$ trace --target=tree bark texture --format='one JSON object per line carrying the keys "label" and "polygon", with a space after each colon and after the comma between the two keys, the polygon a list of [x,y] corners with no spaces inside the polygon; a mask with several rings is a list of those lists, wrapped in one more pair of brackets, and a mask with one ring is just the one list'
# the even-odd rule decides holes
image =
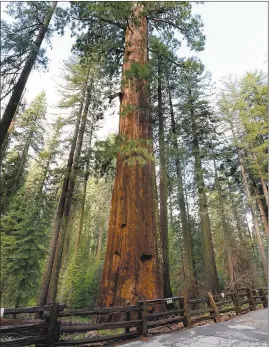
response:
{"label": "tree bark texture", "polygon": [[[116,173],[113,192],[108,233],[108,240],[100,292],[99,305],[104,306],[123,305],[127,299],[133,305],[143,294],[148,299],[163,297],[163,289],[160,285],[160,279],[158,265],[155,206],[154,201],[154,162],[146,156],[144,166],[137,161],[130,166],[126,161],[130,156],[125,151],[120,151],[117,156]],[[123,69],[122,100],[121,98],[119,134],[129,141],[134,141],[152,155],[152,144],[144,142],[152,139],[152,128],[149,110],[149,91],[146,79],[133,76],[127,78],[134,66],[143,67],[148,62],[147,43],[147,18],[142,14],[143,8],[143,3],[133,2],[133,10],[136,21],[130,20],[125,33],[125,51]],[[136,153],[132,151],[131,157],[135,158]]]}
{"label": "tree bark texture", "polygon": [[27,59],[25,65],[15,86],[6,108],[3,115],[2,119],[0,121],[0,148],[1,148],[11,123],[13,119],[17,108],[21,98],[28,79],[34,65],[41,46],[43,40],[48,29],[49,24],[57,5],[57,1],[54,1],[48,13],[45,18],[43,23],[33,44],[31,50]]}

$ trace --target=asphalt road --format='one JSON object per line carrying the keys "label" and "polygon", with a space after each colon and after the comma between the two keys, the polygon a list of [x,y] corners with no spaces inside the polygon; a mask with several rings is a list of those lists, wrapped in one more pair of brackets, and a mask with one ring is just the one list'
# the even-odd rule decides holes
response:
{"label": "asphalt road", "polygon": [[190,329],[186,329],[173,332],[148,338],[148,341],[135,341],[124,344],[123,346],[130,347],[211,347],[268,347],[268,309],[260,309],[233,318],[227,321],[205,326],[198,326]]}

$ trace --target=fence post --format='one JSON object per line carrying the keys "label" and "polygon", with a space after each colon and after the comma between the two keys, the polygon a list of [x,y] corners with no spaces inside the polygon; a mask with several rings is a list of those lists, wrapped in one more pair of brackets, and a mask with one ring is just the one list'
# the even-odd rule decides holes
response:
{"label": "fence post", "polygon": [[266,294],[265,293],[264,289],[258,289],[258,292],[261,297],[263,303],[263,307],[266,308],[268,307],[268,298]]}
{"label": "fence post", "polygon": [[[127,311],[125,315],[125,317],[126,321],[130,321],[130,311]],[[131,328],[127,327],[125,329],[125,333],[129,333],[130,329]],[[130,301],[126,301],[126,306],[129,307],[130,305]]]}
{"label": "fence post", "polygon": [[[138,320],[141,320],[142,321],[142,307],[141,298],[140,296],[140,301],[138,303],[139,307],[138,316]],[[141,323],[137,328],[137,330],[140,337],[142,334],[142,322]]]}
{"label": "fence post", "polygon": [[[249,303],[250,309],[251,311],[256,309],[256,300],[254,298],[252,288],[247,288],[249,299]],[[251,307],[250,305],[251,302]]]}
{"label": "fence post", "polygon": [[143,337],[147,337],[148,330],[147,323],[147,303],[146,298],[147,297],[143,296],[143,312],[142,319],[143,323],[142,328],[142,335]]}
{"label": "fence post", "polygon": [[234,302],[234,306],[237,306],[237,310],[235,309],[236,314],[240,313],[240,314],[242,313],[240,300],[239,297],[237,290],[235,288],[233,298]]}
{"label": "fence post", "polygon": [[214,299],[211,292],[208,292],[208,296],[210,301],[210,306],[214,309],[215,313],[215,319],[213,319],[217,321],[215,322],[219,322],[217,323],[221,322],[221,319],[219,311],[215,301],[214,300]]}
{"label": "fence post", "polygon": [[188,295],[186,290],[185,289],[183,294],[184,302],[184,315],[186,319],[186,321],[182,323],[185,327],[188,326],[192,326],[192,322],[189,314],[188,305]]}
{"label": "fence post", "polygon": [[48,338],[47,342],[47,346],[53,346],[55,341],[57,340],[57,335],[56,337],[57,329],[57,317],[59,305],[58,303],[54,303],[52,307],[51,312],[49,319]]}

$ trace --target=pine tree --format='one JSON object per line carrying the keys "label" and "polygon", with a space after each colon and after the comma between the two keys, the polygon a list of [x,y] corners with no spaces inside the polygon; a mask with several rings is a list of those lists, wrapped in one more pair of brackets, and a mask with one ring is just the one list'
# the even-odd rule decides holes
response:
{"label": "pine tree", "polygon": [[44,142],[44,123],[46,112],[46,97],[44,91],[41,94],[37,96],[21,115],[18,115],[14,131],[11,137],[11,145],[2,163],[1,182],[1,214],[8,210],[8,202],[20,188],[25,181],[29,161],[31,154],[37,154],[42,150]]}
{"label": "pine tree", "polygon": [[[7,52],[5,57],[0,66],[4,68],[3,75],[10,74],[13,76],[10,84],[11,88],[6,94],[12,93],[0,122],[0,150],[8,131],[8,130],[13,119],[20,101],[29,76],[34,65],[36,63],[42,42],[47,32],[53,14],[58,3],[54,1],[51,5],[45,2],[33,3],[19,3],[17,2],[10,5],[9,13],[17,19],[20,19],[11,26],[4,22],[4,38],[2,52]],[[44,51],[41,51],[41,61],[44,65]],[[36,30],[38,30],[38,34],[36,36]],[[10,41],[6,38],[12,38]],[[16,78],[19,73],[19,79]]]}

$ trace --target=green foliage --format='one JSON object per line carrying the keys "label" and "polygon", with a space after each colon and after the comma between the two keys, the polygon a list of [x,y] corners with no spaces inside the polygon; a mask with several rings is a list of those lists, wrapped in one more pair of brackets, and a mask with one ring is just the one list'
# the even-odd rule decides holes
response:
{"label": "green foliage", "polygon": [[261,72],[255,72],[253,73],[247,72],[239,81],[234,81],[231,76],[222,82],[224,85],[218,105],[223,117],[232,127],[237,140],[236,145],[245,151],[245,161],[250,171],[258,180],[261,176],[267,180],[268,154],[267,156],[268,138],[267,133],[268,123],[267,116],[268,104],[267,97],[268,89],[266,75]]}
{"label": "green foliage", "polygon": [[[35,2],[21,2],[16,1],[8,3],[6,12],[10,17],[10,21],[1,21],[1,83],[4,87],[1,98],[2,99],[11,93],[25,64],[25,62],[29,54],[38,33],[44,22],[46,16],[51,9],[51,2],[41,1],[37,3]],[[35,66],[37,68],[47,68],[48,62],[46,55],[46,50],[42,47],[39,51]],[[50,42],[53,30],[50,26],[46,34],[46,38],[47,42]]]}
{"label": "green foliage", "polygon": [[40,153],[44,145],[44,122],[46,114],[46,97],[44,92],[40,93],[26,109],[23,113],[18,115],[15,124],[15,129],[11,134],[9,147],[2,162],[1,183],[1,211],[2,213],[7,209],[8,201],[17,191],[25,181],[27,174],[27,170],[31,155],[38,154]]}
{"label": "green foliage", "polygon": [[120,147],[120,140],[119,136],[111,135],[104,141],[97,141],[95,144],[94,154],[95,158],[94,165],[94,175],[101,178],[104,177],[113,177],[115,173],[116,161],[116,157]]}
{"label": "green foliage", "polygon": [[125,157],[124,162],[127,165],[131,166],[135,165],[144,166],[150,161],[156,162],[153,154],[151,150],[152,141],[150,140],[138,139],[140,140],[128,139],[124,139],[122,136],[121,140],[121,144],[119,153],[124,157]]}
{"label": "green foliage", "polygon": [[[124,32],[131,20],[135,23],[137,14],[134,11],[132,2],[90,2],[86,3],[80,2],[73,2],[71,5],[71,17],[74,20],[71,27],[77,38],[75,50],[84,54],[85,49],[89,52],[95,51],[99,58],[103,58],[105,65],[105,69],[111,76],[119,73],[124,51]],[[203,25],[199,16],[193,16],[191,12],[192,6],[190,2],[143,2],[144,9],[140,16],[147,16],[149,23],[149,39],[151,37],[155,28],[159,36],[165,38],[170,37],[177,46],[180,47],[180,42],[174,38],[175,31],[179,32],[182,39],[186,39],[190,48],[198,51],[203,49],[205,37],[202,33],[202,29]],[[132,66],[131,77],[135,74],[139,76],[149,76],[150,71],[148,66]],[[156,44],[154,48],[156,51]]]}
{"label": "green foliage", "polygon": [[12,200],[9,208],[10,212],[3,217],[1,222],[2,244],[2,255],[1,278],[7,287],[4,293],[5,298],[9,305],[19,304],[20,305],[27,305],[29,299],[33,297],[37,292],[39,282],[41,273],[41,268],[45,253],[45,247],[47,244],[47,222],[42,211],[44,204],[42,195],[36,196],[31,186],[24,185]]}
{"label": "green foliage", "polygon": [[[247,169],[248,179],[254,181],[260,193],[260,179],[267,177],[267,132],[268,88],[265,74],[261,72],[246,73],[239,81],[228,80],[220,94],[217,112],[208,99],[214,93],[209,76],[199,58],[182,59],[178,54],[183,39],[192,51],[202,51],[206,40],[202,31],[203,25],[199,16],[192,15],[192,2],[175,2],[153,1],[140,3],[144,6],[141,16],[146,16],[148,21],[148,42],[149,60],[146,64],[132,63],[129,69],[121,76],[124,53],[128,48],[125,44],[125,32],[131,21],[134,25],[139,22],[132,2],[72,2],[64,9],[57,6],[54,26],[49,28],[46,38],[49,43],[54,31],[63,34],[65,26],[69,25],[76,42],[72,51],[77,53],[64,62],[60,85],[62,94],[60,105],[68,114],[50,127],[45,126],[46,98],[43,92],[28,106],[21,104],[10,130],[10,137],[2,157],[1,189],[2,277],[1,289],[6,305],[26,305],[35,303],[45,257],[49,250],[49,233],[66,169],[67,158],[76,117],[83,107],[87,88],[91,86],[91,97],[84,138],[77,167],[75,188],[65,242],[58,295],[57,299],[75,308],[95,306],[98,300],[99,288],[106,246],[106,238],[117,157],[122,156],[126,165],[143,167],[150,161],[156,163],[158,176],[158,124],[158,77],[162,86],[161,92],[169,195],[169,255],[172,292],[181,296],[188,275],[184,266],[184,248],[178,192],[176,158],[180,160],[193,257],[199,293],[203,293],[205,286],[203,247],[195,174],[203,177],[205,185],[203,190],[208,201],[214,248],[219,279],[222,288],[235,283],[263,285],[260,254],[255,237],[246,218],[249,214],[246,197],[243,190],[235,144],[228,129],[231,123]],[[153,121],[153,141],[131,139],[116,135],[109,136],[105,141],[96,141],[95,132],[107,108],[107,98],[113,94],[113,89],[124,88],[127,82],[134,84],[139,88],[145,83],[150,86],[151,104],[147,106]],[[1,62],[4,96],[11,92],[51,3],[42,1],[38,3],[14,3],[7,6],[12,22],[1,22]],[[138,112],[145,106],[128,104],[121,107],[120,118]],[[47,68],[46,50],[42,48],[35,67]],[[232,254],[236,282],[230,279],[229,254]],[[175,119],[175,133],[171,131],[171,113],[170,96]],[[198,153],[201,157],[202,169],[194,166],[194,156]],[[77,243],[80,229],[82,238]],[[155,157],[151,149],[154,143]]]}
{"label": "green foliage", "polygon": [[134,80],[138,82],[149,79],[151,75],[151,71],[150,66],[151,65],[147,64],[142,65],[138,63],[133,63],[129,66],[131,67],[126,71],[124,76],[123,77],[123,84],[128,82],[130,79],[131,83],[133,79]]}

